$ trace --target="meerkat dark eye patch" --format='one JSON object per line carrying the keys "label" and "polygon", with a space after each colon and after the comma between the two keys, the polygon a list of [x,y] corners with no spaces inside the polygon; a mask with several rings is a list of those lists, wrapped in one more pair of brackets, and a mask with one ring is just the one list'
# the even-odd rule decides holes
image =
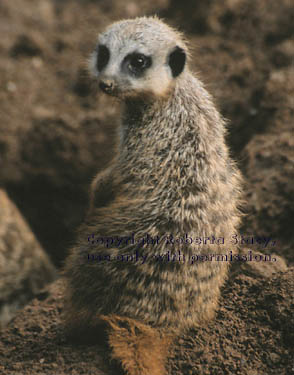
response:
{"label": "meerkat dark eye patch", "polygon": [[110,57],[110,53],[108,48],[104,45],[99,45],[97,48],[97,61],[96,63],[97,69],[99,72],[103,70],[106,66],[108,63]]}
{"label": "meerkat dark eye patch", "polygon": [[168,59],[168,63],[171,69],[173,77],[175,77],[179,76],[182,72],[184,68],[186,60],[186,55],[185,51],[181,48],[177,46],[170,54]]}
{"label": "meerkat dark eye patch", "polygon": [[151,57],[140,53],[133,53],[126,56],[123,62],[123,66],[126,66],[129,71],[134,75],[136,76],[140,76],[144,71],[152,65],[152,61]]}

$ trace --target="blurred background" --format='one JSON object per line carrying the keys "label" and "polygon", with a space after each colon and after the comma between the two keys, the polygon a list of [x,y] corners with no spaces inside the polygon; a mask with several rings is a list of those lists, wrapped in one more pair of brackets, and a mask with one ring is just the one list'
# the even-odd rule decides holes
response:
{"label": "blurred background", "polygon": [[292,0],[180,0],[124,0],[0,0],[0,184],[26,220],[35,236],[57,267],[61,265],[74,239],[75,230],[83,218],[88,206],[88,191],[91,180],[98,171],[106,166],[113,156],[113,147],[116,141],[114,131],[119,121],[119,105],[102,95],[87,74],[86,62],[95,45],[96,36],[111,22],[122,18],[156,14],[187,34],[193,54],[190,67],[204,82],[207,88],[214,97],[221,112],[229,121],[228,144],[246,179],[246,212],[241,233],[246,234],[269,236],[277,241],[274,249],[265,249],[265,252],[274,252],[284,257],[288,263],[293,263],[294,255],[290,251],[294,243],[294,116],[294,4]]}

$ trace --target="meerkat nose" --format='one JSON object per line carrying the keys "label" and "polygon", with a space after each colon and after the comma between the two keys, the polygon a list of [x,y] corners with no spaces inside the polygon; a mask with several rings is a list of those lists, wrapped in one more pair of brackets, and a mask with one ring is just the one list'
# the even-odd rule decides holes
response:
{"label": "meerkat nose", "polygon": [[105,81],[101,81],[99,84],[100,89],[106,93],[109,93],[113,91],[114,87],[114,82],[111,80],[103,80]]}

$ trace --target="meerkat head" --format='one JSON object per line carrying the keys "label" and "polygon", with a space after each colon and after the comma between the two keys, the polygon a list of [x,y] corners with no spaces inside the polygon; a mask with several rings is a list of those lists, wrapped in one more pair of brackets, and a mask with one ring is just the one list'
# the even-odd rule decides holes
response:
{"label": "meerkat head", "polygon": [[99,82],[99,86],[105,93],[122,98],[131,98],[147,96],[161,97],[168,93],[174,86],[176,81],[185,69],[187,57],[187,50],[185,42],[180,34],[155,17],[142,17],[134,19],[125,20],[117,22],[108,27],[105,32],[99,35],[97,45],[90,61],[90,70],[97,77]]}

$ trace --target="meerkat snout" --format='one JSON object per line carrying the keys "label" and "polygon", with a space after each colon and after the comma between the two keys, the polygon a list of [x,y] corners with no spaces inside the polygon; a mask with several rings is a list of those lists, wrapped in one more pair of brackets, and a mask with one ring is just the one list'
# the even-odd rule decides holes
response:
{"label": "meerkat snout", "polygon": [[100,89],[104,92],[108,94],[111,94],[113,92],[115,85],[114,86],[114,81],[109,79],[107,80],[103,80],[103,81],[101,80],[99,84]]}

